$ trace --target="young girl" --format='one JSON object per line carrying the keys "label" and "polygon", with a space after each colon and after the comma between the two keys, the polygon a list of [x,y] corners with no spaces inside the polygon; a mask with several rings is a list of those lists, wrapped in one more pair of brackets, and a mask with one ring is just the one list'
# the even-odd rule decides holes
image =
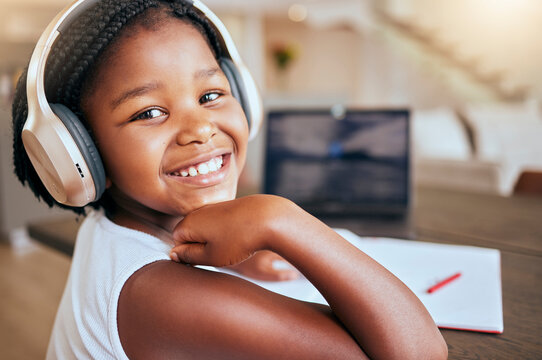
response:
{"label": "young girl", "polygon": [[[48,351],[48,358],[215,359],[344,359],[363,358],[398,359],[446,359],[447,347],[429,314],[413,293],[389,272],[339,236],[335,232],[285,198],[257,195],[235,199],[237,181],[244,165],[248,138],[247,118],[218,62],[221,49],[215,32],[206,19],[187,2],[180,0],[103,0],[85,10],[54,45],[48,59],[45,82],[48,101],[63,104],[82,119],[97,146],[105,168],[106,190],[84,221],[79,232],[68,282],[58,311]],[[267,249],[284,257],[318,288],[331,307],[298,301],[268,291],[237,277],[191,265],[225,266],[251,262],[252,255]],[[42,185],[22,146],[21,131],[27,116],[26,77],[24,73],[19,83],[13,108],[15,168],[19,179],[50,205],[57,204]],[[81,214],[83,208],[70,208]]]}

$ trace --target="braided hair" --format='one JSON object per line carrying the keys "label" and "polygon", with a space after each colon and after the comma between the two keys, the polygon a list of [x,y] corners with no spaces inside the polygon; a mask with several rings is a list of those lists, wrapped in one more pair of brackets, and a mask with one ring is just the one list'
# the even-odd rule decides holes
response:
{"label": "braided hair", "polygon": [[[167,18],[176,18],[189,23],[201,32],[218,60],[221,55],[221,47],[215,30],[205,17],[196,10],[185,0],[102,0],[87,10],[74,21],[52,47],[46,66],[44,78],[46,96],[49,103],[60,103],[69,108],[81,121],[93,139],[92,132],[81,106],[81,99],[92,90],[95,85],[93,81],[98,69],[116,50],[123,36],[132,36],[140,28],[154,30],[161,26]],[[71,210],[78,214],[85,214],[84,208],[72,207],[58,203],[48,192],[35,171],[24,148],[21,135],[28,113],[26,89],[27,68],[19,78],[12,107],[13,135],[13,154],[14,172],[23,185],[27,184],[37,198],[44,201],[49,207],[56,206]],[[103,208],[108,212],[113,210],[114,204],[106,192],[100,199],[89,205],[95,208]]]}

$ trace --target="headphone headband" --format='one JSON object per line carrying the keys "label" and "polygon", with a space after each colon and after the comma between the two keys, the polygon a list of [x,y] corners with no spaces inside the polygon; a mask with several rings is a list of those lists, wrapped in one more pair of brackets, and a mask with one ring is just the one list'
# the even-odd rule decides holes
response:
{"label": "headphone headband", "polygon": [[64,8],[49,24],[40,37],[34,50],[29,65],[27,74],[27,95],[28,99],[29,113],[38,110],[31,107],[34,106],[39,106],[40,110],[47,112],[50,108],[45,97],[40,95],[45,94],[44,81],[44,76],[47,59],[51,49],[57,38],[78,16],[100,0],[78,0]]}
{"label": "headphone headband", "polygon": [[[96,4],[101,0],[76,0],[61,11],[49,24],[39,39],[31,58],[27,73],[27,92],[28,116],[21,135],[25,149],[35,169],[46,188],[56,201],[69,206],[81,207],[100,198],[105,188],[105,173],[98,152],[89,136],[79,120],[72,112],[61,104],[49,104],[45,92],[45,70],[49,54],[58,37],[85,11]],[[257,133],[263,117],[263,107],[256,84],[243,63],[230,35],[225,26],[215,14],[199,0],[186,1],[203,15],[215,29],[227,58],[219,60],[228,78],[233,92],[239,94],[239,99],[248,121],[250,130],[249,139],[253,138]]]}
{"label": "headphone headband", "polygon": [[[40,37],[32,55],[28,70],[27,81],[27,89],[29,109],[29,113],[38,110],[30,107],[37,105],[42,112],[50,112],[50,108],[46,99],[40,94],[45,94],[44,83],[46,61],[49,55],[50,51],[58,36],[84,12],[101,0],[77,0],[63,9],[49,24]],[[204,15],[216,29],[221,38],[224,48],[228,56],[237,67],[244,70],[246,68],[236,47],[231,36],[223,23],[208,7],[199,0],[185,1],[190,4]],[[256,101],[255,107],[257,107],[253,116],[257,119],[263,112],[263,107],[258,89],[255,85],[250,91],[255,91],[258,95]],[[261,121],[250,119],[250,139],[254,138],[258,131]],[[253,114],[247,114],[248,117]]]}

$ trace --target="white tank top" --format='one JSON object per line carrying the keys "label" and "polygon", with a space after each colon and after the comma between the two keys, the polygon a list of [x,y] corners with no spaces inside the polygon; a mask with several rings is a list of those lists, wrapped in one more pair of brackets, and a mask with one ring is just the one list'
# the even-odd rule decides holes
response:
{"label": "white tank top", "polygon": [[119,226],[108,220],[102,212],[93,211],[84,220],[78,234],[69,276],[58,310],[48,348],[47,359],[128,359],[121,345],[117,324],[117,310],[119,296],[124,284],[133,273],[148,264],[161,260],[169,260],[171,245],[153,236],[137,231]]}
{"label": "white tank top", "polygon": [[[47,352],[47,359],[128,359],[121,345],[117,323],[118,300],[123,286],[132,274],[146,265],[161,260],[170,260],[169,255],[172,245],[150,235],[114,224],[101,211],[93,211],[84,220],[78,233],[69,276],[57,313]],[[302,277],[294,281],[282,282],[259,281],[242,276],[245,279],[272,291],[301,300],[326,304],[325,300],[312,284]],[[197,266],[208,271],[217,271],[240,276],[230,270],[213,268],[209,266]]]}

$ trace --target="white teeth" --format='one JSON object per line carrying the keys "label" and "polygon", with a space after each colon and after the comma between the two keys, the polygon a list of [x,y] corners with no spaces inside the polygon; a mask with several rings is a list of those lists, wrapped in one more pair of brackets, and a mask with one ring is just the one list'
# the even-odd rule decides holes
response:
{"label": "white teeth", "polygon": [[187,177],[189,176],[194,177],[200,175],[205,175],[217,171],[222,167],[223,163],[223,159],[222,155],[212,159],[206,162],[198,164],[197,166],[192,166],[187,169],[180,170],[172,173],[172,175],[177,176]]}
{"label": "white teeth", "polygon": [[197,169],[198,169],[199,174],[203,175],[208,174],[210,170],[208,165],[206,164],[208,163],[203,163],[199,165]]}
{"label": "white teeth", "polygon": [[208,162],[208,166],[210,171],[213,172],[217,170],[217,165],[215,159],[212,159],[212,160]]}

